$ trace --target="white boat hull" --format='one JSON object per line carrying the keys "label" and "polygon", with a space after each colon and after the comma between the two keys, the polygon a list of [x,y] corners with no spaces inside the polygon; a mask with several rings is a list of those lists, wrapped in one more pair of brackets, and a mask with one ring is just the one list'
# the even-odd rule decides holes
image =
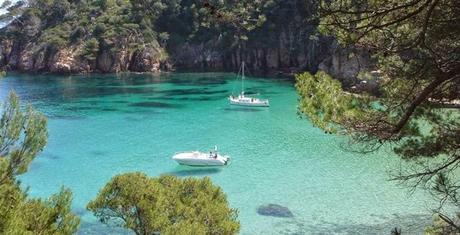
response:
{"label": "white boat hull", "polygon": [[224,156],[217,154],[217,156],[212,156],[208,153],[203,153],[196,151],[192,151],[194,152],[185,152],[176,154],[171,158],[180,164],[184,165],[195,166],[220,166],[227,165],[229,158],[228,156]]}
{"label": "white boat hull", "polygon": [[254,107],[269,107],[269,101],[267,100],[255,98],[245,97],[240,97],[242,96],[236,97],[230,96],[229,99],[231,105],[247,106]]}

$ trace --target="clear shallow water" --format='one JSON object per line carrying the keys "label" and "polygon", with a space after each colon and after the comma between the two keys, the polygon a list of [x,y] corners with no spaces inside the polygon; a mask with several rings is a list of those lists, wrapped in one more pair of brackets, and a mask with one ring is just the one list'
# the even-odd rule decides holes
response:
{"label": "clear shallow water", "polygon": [[[9,90],[14,89],[23,101],[29,102],[49,117],[49,142],[45,150],[32,164],[28,173],[21,177],[24,185],[30,187],[30,195],[40,197],[46,197],[55,192],[63,185],[72,189],[74,195],[73,208],[82,218],[81,234],[120,233],[97,223],[96,219],[84,209],[87,203],[112,176],[123,172],[140,171],[152,176],[163,174],[199,177],[208,176],[225,191],[232,207],[238,208],[242,234],[388,234],[394,226],[402,226],[404,232],[411,234],[421,234],[426,223],[430,221],[429,208],[430,198],[420,193],[410,196],[394,182],[388,182],[388,169],[401,163],[388,152],[383,151],[365,156],[344,151],[338,146],[345,140],[324,133],[296,115],[297,96],[291,81],[264,79],[252,79],[245,82],[249,92],[260,93],[271,101],[270,109],[229,107],[226,98],[232,91],[237,92],[240,85],[231,74],[176,74],[160,75],[102,75],[65,77],[51,76],[9,75],[0,81],[0,101],[4,100]],[[177,151],[210,149],[217,144],[221,151],[232,156],[232,164],[222,168],[198,168],[179,166],[169,158]],[[256,208],[269,202],[290,208],[294,218],[279,218],[259,215]]]}

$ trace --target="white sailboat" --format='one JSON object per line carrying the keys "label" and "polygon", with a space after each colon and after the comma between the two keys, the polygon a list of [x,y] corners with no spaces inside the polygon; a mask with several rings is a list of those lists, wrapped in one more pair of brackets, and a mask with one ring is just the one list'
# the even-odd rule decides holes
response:
{"label": "white sailboat", "polygon": [[231,105],[247,106],[256,107],[269,107],[269,103],[268,99],[261,99],[248,96],[245,95],[244,88],[244,79],[245,81],[244,68],[245,65],[243,61],[242,66],[242,87],[241,92],[238,96],[234,96],[232,95],[228,98]]}

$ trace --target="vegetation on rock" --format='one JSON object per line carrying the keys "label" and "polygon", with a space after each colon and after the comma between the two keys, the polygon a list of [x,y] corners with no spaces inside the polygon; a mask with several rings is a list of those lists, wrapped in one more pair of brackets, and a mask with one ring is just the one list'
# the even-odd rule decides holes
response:
{"label": "vegetation on rock", "polygon": [[8,26],[0,31],[0,37],[3,43],[0,47],[0,63],[11,70],[76,73],[82,72],[157,71],[171,63],[179,68],[212,69],[233,69],[238,67],[244,59],[251,69],[258,71],[283,70],[288,72],[305,69],[315,71],[322,60],[328,56],[331,41],[328,37],[316,36],[318,0],[221,1],[217,0],[202,0],[198,1],[182,0],[167,1],[157,0],[31,0],[18,2],[16,8],[2,17],[4,22],[12,21]]}

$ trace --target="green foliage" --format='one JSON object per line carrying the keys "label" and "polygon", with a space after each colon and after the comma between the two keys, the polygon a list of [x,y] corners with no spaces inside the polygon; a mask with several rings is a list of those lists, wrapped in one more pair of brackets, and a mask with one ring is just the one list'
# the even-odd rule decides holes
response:
{"label": "green foliage", "polygon": [[21,111],[18,98],[14,93],[10,93],[8,101],[3,105],[3,113],[0,122],[0,158],[4,163],[0,165],[2,167],[0,170],[0,183],[14,181],[14,177],[27,171],[28,166],[38,153],[43,149],[47,142],[47,132],[46,128],[47,122],[46,118],[29,106],[26,112]]}
{"label": "green foliage", "polygon": [[[432,195],[439,199],[440,207],[436,209],[443,223],[455,231],[460,232],[459,220],[451,220],[443,214],[445,204],[460,208],[459,198],[460,188],[458,183],[460,156],[460,113],[458,109],[445,109],[443,105],[460,101],[460,53],[460,22],[456,19],[460,12],[457,2],[452,0],[404,1],[388,1],[358,0],[356,1],[322,1],[320,6],[321,22],[320,30],[326,34],[335,36],[342,45],[369,50],[377,62],[376,66],[379,72],[380,96],[373,99],[360,100],[359,105],[362,113],[348,112],[350,102],[346,101],[350,95],[342,90],[338,85],[331,85],[322,73],[298,80],[298,90],[301,95],[300,111],[311,118],[316,125],[327,130],[331,125],[338,126],[352,137],[355,142],[363,144],[372,151],[386,143],[391,143],[395,152],[403,158],[417,163],[406,169],[400,168],[393,173],[395,180],[400,180],[412,188],[428,189]],[[331,90],[328,95],[325,89]]]}
{"label": "green foliage", "polygon": [[[310,40],[309,35],[316,33],[317,19],[315,15],[319,0],[277,0],[257,1],[249,0],[237,1],[203,0],[194,1],[188,0],[84,0],[34,0],[21,10],[23,14],[4,32],[14,40],[22,40],[34,43],[38,40],[42,46],[38,51],[43,48],[49,49],[53,52],[67,47],[80,49],[86,42],[94,37],[100,42],[99,47],[101,51],[109,50],[113,52],[124,51],[130,54],[148,48],[160,51],[158,61],[166,60],[170,54],[174,56],[184,45],[203,44],[210,50],[220,51],[225,58],[235,53],[242,53],[242,49],[250,47],[265,53],[269,49],[277,49],[282,42],[281,37],[287,39],[285,47],[289,47],[289,58],[295,58],[298,54],[307,53],[311,57],[307,61],[308,67],[315,67],[316,57],[320,55],[321,42]],[[290,66],[300,66],[297,62],[281,61]],[[270,65],[263,61],[258,67],[265,68]],[[246,55],[249,60],[252,55]]]}
{"label": "green foliage", "polygon": [[[457,234],[454,226],[451,225],[456,222],[448,220],[444,215],[440,214],[436,214],[433,219],[433,224],[425,228],[425,235],[444,235]],[[457,214],[456,217],[457,223],[460,218],[460,214]],[[447,219],[449,222],[446,222]],[[449,223],[450,221],[451,223],[450,225]]]}
{"label": "green foliage", "polygon": [[165,32],[161,32],[158,36],[159,41],[163,44],[167,44],[165,43],[169,40],[170,36],[169,33]]}
{"label": "green foliage", "polygon": [[48,30],[44,33],[41,39],[42,43],[46,46],[45,47],[49,48],[53,50],[57,50],[64,47],[68,44],[69,36],[69,29],[63,27],[66,25],[62,25]]}
{"label": "green foliage", "polygon": [[79,26],[71,32],[69,39],[70,39],[70,43],[75,43],[84,36],[85,32],[85,29],[83,27]]}
{"label": "green foliage", "polygon": [[5,23],[9,21],[15,19],[13,18],[23,13],[24,9],[25,2],[23,1],[18,1],[13,4],[13,2],[9,0],[5,0],[7,1],[3,1],[0,6],[0,9],[5,10],[6,10],[6,13],[0,14],[0,24],[3,23]]}
{"label": "green foliage", "polygon": [[28,199],[26,193],[22,191],[19,183],[15,177],[26,172],[31,162],[43,148],[46,144],[47,140],[46,118],[41,114],[34,110],[29,106],[24,113],[20,107],[18,98],[14,93],[10,93],[9,97],[2,108],[3,112],[0,121],[0,234],[72,234],[76,232],[79,224],[79,219],[70,211],[71,197],[71,192],[63,188],[59,194],[52,195],[48,200],[34,199]]}
{"label": "green foliage", "polygon": [[307,72],[296,76],[296,88],[301,97],[299,105],[299,111],[303,113],[309,117],[313,124],[327,131],[332,131],[336,132],[335,126],[341,121],[347,108],[351,106],[351,96],[346,94],[342,91],[340,82],[331,78],[330,76],[321,71],[314,75]]}
{"label": "green foliage", "polygon": [[99,42],[94,38],[89,39],[91,40],[86,41],[84,47],[82,51],[82,56],[88,60],[93,61],[96,59],[98,51],[99,51]]}
{"label": "green foliage", "polygon": [[360,96],[345,92],[342,90],[340,82],[334,79],[324,72],[320,71],[314,75],[307,72],[296,75],[296,89],[300,96],[299,104],[298,108],[299,112],[307,116],[314,125],[328,132],[337,133],[341,129],[340,125],[362,118],[366,116],[371,116],[375,114],[376,110],[366,103],[370,100],[364,95]]}
{"label": "green foliage", "polygon": [[[28,40],[33,42],[38,41],[42,47],[50,52],[55,52],[60,49],[70,46],[85,47],[84,56],[93,59],[95,48],[94,37],[99,41],[98,49],[126,49],[131,52],[150,46],[155,49],[159,48],[156,32],[154,27],[155,22],[167,6],[159,0],[139,1],[119,1],[111,0],[89,1],[49,0],[35,0],[29,2],[22,15],[16,20],[17,27],[8,27],[4,34],[14,40]],[[20,25],[27,25],[27,28]]]}
{"label": "green foliage", "polygon": [[93,34],[93,35],[98,38],[99,37],[104,34],[104,33],[106,30],[106,28],[104,24],[102,23],[98,23],[98,25],[97,23],[94,29]]}
{"label": "green foliage", "polygon": [[27,199],[25,194],[17,185],[5,184],[0,187],[0,232],[3,234],[54,234],[58,235],[69,234],[74,234],[77,230],[79,223],[79,218],[70,212],[70,208],[72,193],[67,189],[61,189],[60,193],[52,195],[49,199],[45,200],[39,199]]}
{"label": "green foliage", "polygon": [[96,198],[86,206],[104,223],[122,226],[132,230],[137,234],[153,234],[157,232],[164,234],[236,234],[239,230],[239,223],[237,219],[237,211],[229,208],[226,197],[219,187],[213,185],[209,178],[199,179],[190,178],[182,179],[172,176],[162,176],[158,178],[150,178],[141,173],[129,173],[116,176],[101,190]]}

